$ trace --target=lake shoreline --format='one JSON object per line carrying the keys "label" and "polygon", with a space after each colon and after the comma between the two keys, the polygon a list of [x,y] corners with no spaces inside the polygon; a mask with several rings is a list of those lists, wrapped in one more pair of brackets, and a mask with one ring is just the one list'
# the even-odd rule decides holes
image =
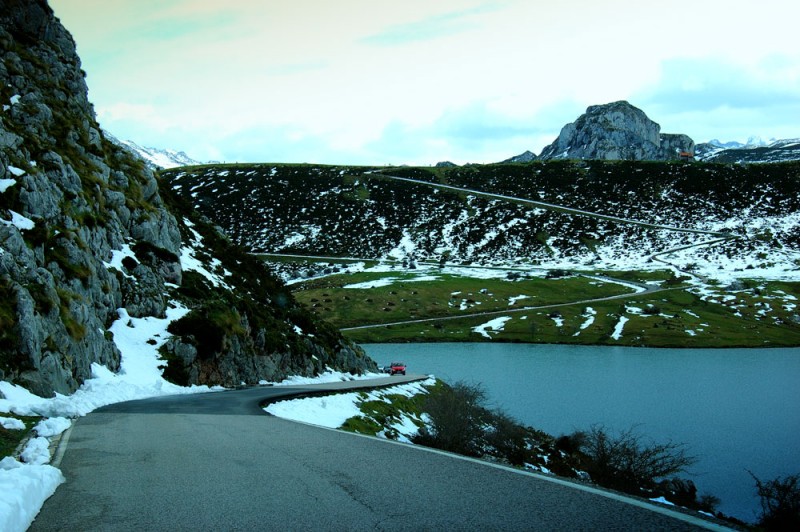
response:
{"label": "lake shoreline", "polygon": [[479,382],[485,387],[491,401],[523,424],[557,436],[599,424],[618,431],[634,426],[656,441],[687,442],[692,454],[701,458],[688,475],[702,493],[710,493],[722,499],[718,511],[746,522],[756,521],[759,504],[748,469],[762,479],[797,473],[800,451],[794,444],[800,432],[800,392],[794,383],[800,382],[800,348],[683,349],[526,343],[454,342],[446,343],[402,343],[361,345],[380,365],[385,357],[405,361],[410,371],[430,373],[449,382]]}

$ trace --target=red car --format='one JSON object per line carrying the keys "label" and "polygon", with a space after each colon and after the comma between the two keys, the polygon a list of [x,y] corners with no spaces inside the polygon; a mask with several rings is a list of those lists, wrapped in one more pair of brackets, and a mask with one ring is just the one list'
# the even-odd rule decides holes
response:
{"label": "red car", "polygon": [[406,373],[406,364],[399,362],[392,362],[389,367],[389,371],[390,375],[400,374],[405,375]]}

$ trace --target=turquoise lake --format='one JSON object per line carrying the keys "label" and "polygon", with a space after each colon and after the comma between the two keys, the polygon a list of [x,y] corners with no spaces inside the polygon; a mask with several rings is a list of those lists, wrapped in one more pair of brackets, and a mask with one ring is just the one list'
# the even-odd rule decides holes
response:
{"label": "turquoise lake", "polygon": [[380,366],[396,359],[408,364],[408,372],[432,374],[449,382],[462,381],[483,384],[493,407],[500,408],[523,423],[557,436],[601,424],[614,431],[635,426],[638,432],[659,441],[683,442],[698,461],[684,477],[694,480],[699,494],[710,493],[722,499],[718,510],[748,522],[756,520],[760,505],[750,471],[763,480],[800,472],[800,349],[672,349],[484,343],[436,343],[432,344],[365,344],[366,351]]}

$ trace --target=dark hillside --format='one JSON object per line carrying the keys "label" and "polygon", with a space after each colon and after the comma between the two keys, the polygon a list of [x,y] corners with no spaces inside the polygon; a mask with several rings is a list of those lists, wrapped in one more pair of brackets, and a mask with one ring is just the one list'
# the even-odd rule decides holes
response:
{"label": "dark hillside", "polygon": [[185,222],[180,225],[182,237],[187,243],[201,236],[203,247],[193,252],[214,270],[223,272],[225,287],[216,286],[200,273],[186,270],[181,286],[171,289],[173,297],[193,310],[188,315],[170,326],[169,331],[174,335],[162,349],[162,354],[168,362],[165,376],[180,384],[203,383],[223,383],[231,387],[244,382],[254,384],[261,380],[279,380],[289,375],[313,375],[331,368],[354,373],[377,368],[359,347],[344,340],[338,330],[309,312],[296,302],[290,291],[264,264],[233,243],[204,217],[200,216],[188,202],[174,196],[162,183],[161,195],[171,212]]}
{"label": "dark hillside", "polygon": [[[740,209],[755,208],[758,215],[777,215],[798,210],[800,206],[800,162],[741,166],[732,164],[694,164],[663,162],[600,161],[553,161],[516,164],[477,165],[444,169],[394,168],[384,173],[478,190],[532,199],[615,216],[630,217],[650,224],[662,217],[680,217],[688,227],[708,219],[709,215],[726,218]],[[680,210],[671,205],[668,196],[681,203]]]}
{"label": "dark hillside", "polygon": [[164,171],[162,177],[177,194],[190,199],[196,207],[228,231],[236,241],[252,251],[378,258],[389,256],[421,258],[469,263],[621,266],[642,265],[654,253],[711,240],[712,236],[649,228],[546,208],[539,208],[416,183],[393,180],[393,176],[528,199],[645,223],[744,236],[711,249],[698,248],[690,259],[712,267],[757,267],[781,262],[795,268],[800,244],[797,214],[800,210],[800,163],[751,166],[660,162],[554,160],[521,164],[470,165],[461,167],[378,168],[267,165],[209,166]]}

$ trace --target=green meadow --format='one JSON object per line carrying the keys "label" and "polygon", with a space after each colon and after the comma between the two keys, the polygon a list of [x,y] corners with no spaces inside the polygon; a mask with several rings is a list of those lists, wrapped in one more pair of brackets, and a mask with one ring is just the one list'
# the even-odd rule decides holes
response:
{"label": "green meadow", "polygon": [[[433,269],[418,273],[405,271],[367,272],[333,275],[293,285],[296,299],[343,331],[348,338],[360,343],[400,342],[479,341],[670,347],[755,347],[800,345],[800,324],[797,320],[796,302],[800,294],[800,283],[760,281],[744,281],[730,287],[689,284],[666,271],[630,272],[597,272],[591,275],[570,275],[549,278],[539,273],[531,276],[517,272],[490,278],[473,277],[469,274],[444,273]],[[649,286],[649,292],[638,292],[633,286],[612,282],[608,278]]]}

